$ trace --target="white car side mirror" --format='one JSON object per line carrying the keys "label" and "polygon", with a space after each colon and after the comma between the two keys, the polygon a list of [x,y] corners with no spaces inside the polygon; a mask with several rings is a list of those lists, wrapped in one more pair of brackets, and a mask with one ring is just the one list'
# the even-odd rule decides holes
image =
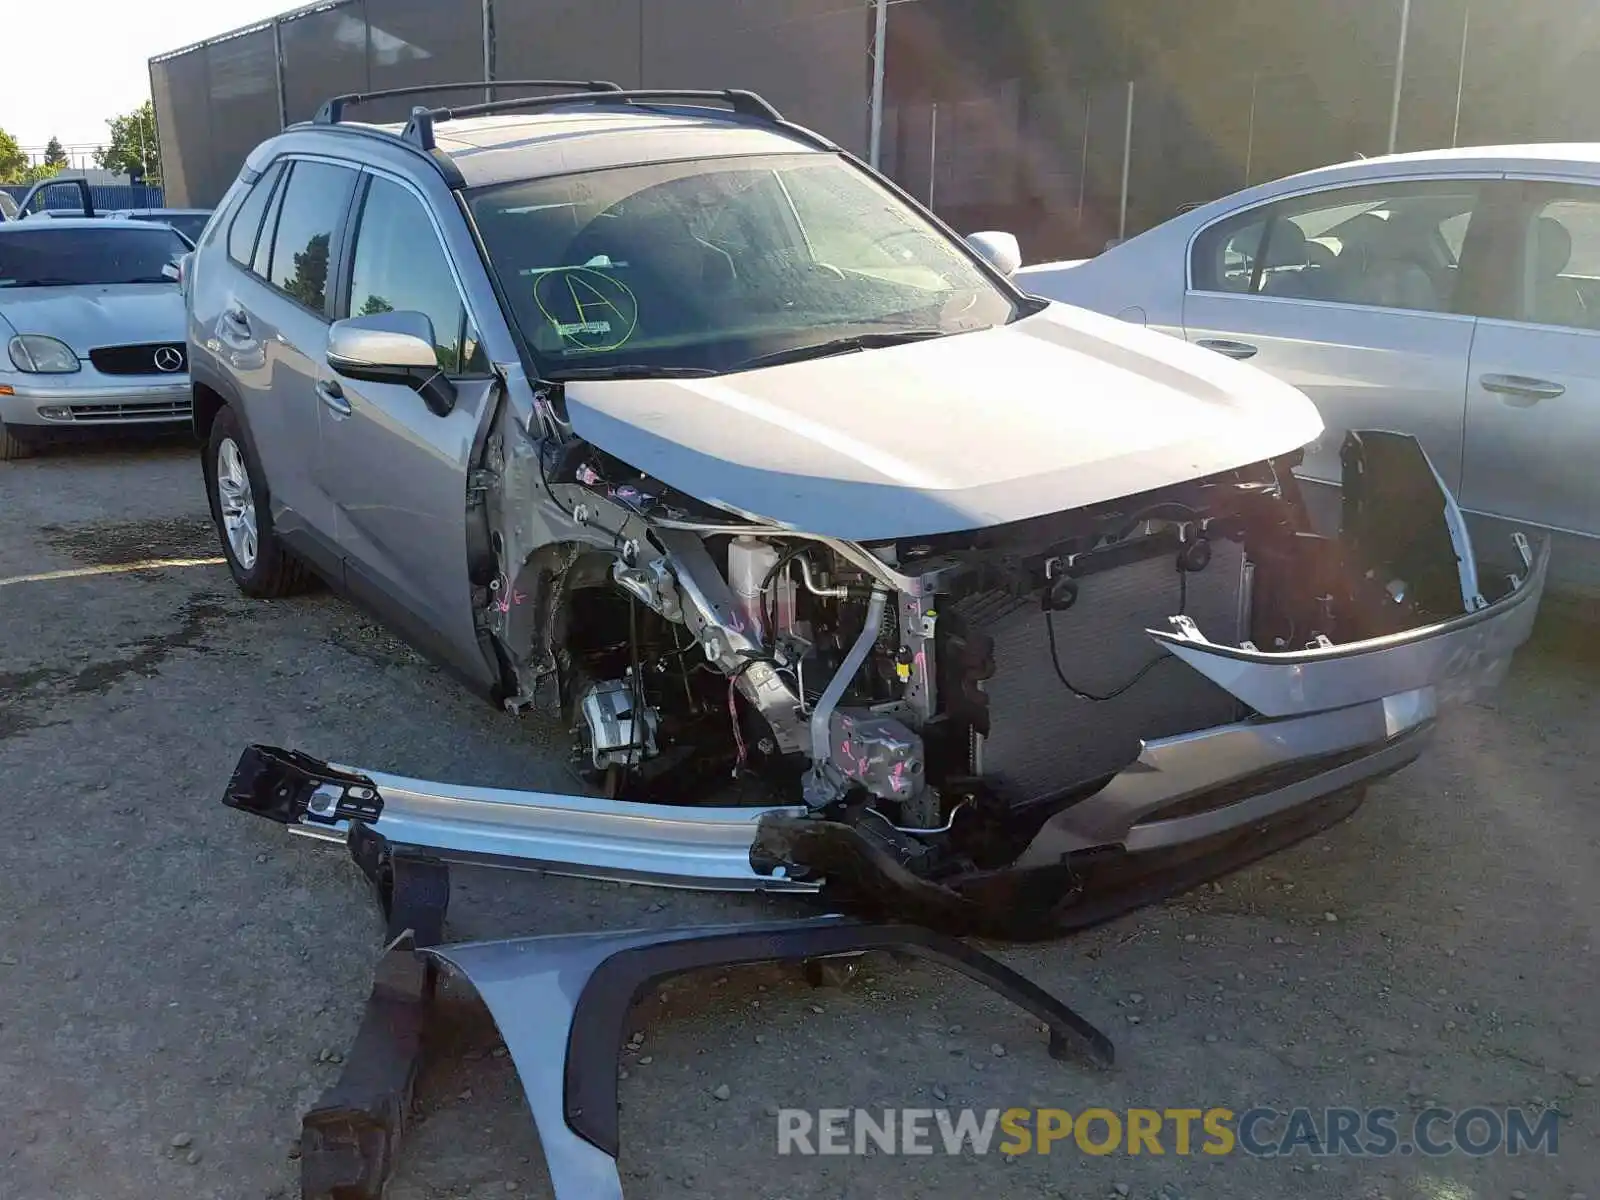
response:
{"label": "white car side mirror", "polygon": [[1009,278],[1015,274],[1023,263],[1019,241],[1013,233],[999,231],[985,231],[971,234],[966,237],[967,244],[997,270]]}
{"label": "white car side mirror", "polygon": [[326,363],[335,373],[350,380],[408,386],[419,394],[430,411],[443,418],[453,410],[457,393],[452,381],[439,370],[434,330],[430,318],[419,311],[392,311],[348,318],[334,322],[329,331]]}

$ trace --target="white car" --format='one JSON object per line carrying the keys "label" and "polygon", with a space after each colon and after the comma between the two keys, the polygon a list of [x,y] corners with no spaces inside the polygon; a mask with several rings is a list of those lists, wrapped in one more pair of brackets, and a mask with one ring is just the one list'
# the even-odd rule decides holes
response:
{"label": "white car", "polygon": [[1355,161],[1282,179],[1197,207],[1090,260],[1023,267],[1016,281],[1030,292],[1124,318],[1255,364],[1309,395],[1328,427],[1298,471],[1306,480],[1337,486],[1340,447],[1347,430],[1378,427],[1411,433],[1420,439],[1484,545],[1503,545],[1507,529],[1553,533],[1552,586],[1600,588],[1600,475],[1593,466],[1600,426],[1600,143],[1460,149]]}

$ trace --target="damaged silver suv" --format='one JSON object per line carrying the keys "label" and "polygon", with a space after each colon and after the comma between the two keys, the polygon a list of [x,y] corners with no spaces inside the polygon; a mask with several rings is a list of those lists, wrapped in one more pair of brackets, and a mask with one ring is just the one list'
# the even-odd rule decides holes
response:
{"label": "damaged silver suv", "polygon": [[1370,430],[1345,436],[1342,512],[1314,522],[1295,480],[1302,447],[1324,433],[1312,403],[1264,373],[1162,335],[1026,295],[1012,283],[1017,243],[1001,233],[960,239],[890,182],[748,92],[659,92],[529,80],[521,98],[415,111],[403,128],[345,119],[367,96],[340,97],[254,151],[186,270],[194,412],[211,506],[233,576],[247,594],[281,597],[320,575],[510,711],[555,714],[573,730],[577,776],[570,794],[494,790],[355,771],[265,747],[254,768],[281,780],[270,816],[335,838],[354,821],[442,856],[711,889],[819,889],[968,928],[1048,933],[1106,913],[1100,891],[1156,862],[1176,881],[1263,853],[1352,811],[1366,782],[1412,761],[1442,702],[1495,681],[1532,628],[1548,554],[1518,538],[1502,571],[1480,573],[1454,502],[1412,438]]}

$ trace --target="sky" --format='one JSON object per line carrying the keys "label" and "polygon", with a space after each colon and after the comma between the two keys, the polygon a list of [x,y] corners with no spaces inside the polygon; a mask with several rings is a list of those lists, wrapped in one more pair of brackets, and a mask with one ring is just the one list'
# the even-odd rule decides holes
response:
{"label": "sky", "polygon": [[41,147],[54,135],[65,145],[105,143],[106,119],[134,108],[150,97],[148,58],[299,6],[299,0],[139,0],[135,3],[115,3],[110,0],[2,0],[5,54],[0,76],[0,127],[13,135],[23,147]]}

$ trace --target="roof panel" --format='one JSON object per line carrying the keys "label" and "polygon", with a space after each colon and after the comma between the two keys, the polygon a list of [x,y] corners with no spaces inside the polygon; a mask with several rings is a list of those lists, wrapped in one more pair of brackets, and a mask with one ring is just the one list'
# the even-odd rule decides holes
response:
{"label": "roof panel", "polygon": [[[648,162],[735,155],[791,153],[816,150],[814,145],[782,129],[713,108],[698,110],[636,107],[603,109],[587,106],[564,111],[491,115],[439,122],[435,131],[437,146],[455,162],[469,187]],[[399,134],[401,125],[375,126]]]}

